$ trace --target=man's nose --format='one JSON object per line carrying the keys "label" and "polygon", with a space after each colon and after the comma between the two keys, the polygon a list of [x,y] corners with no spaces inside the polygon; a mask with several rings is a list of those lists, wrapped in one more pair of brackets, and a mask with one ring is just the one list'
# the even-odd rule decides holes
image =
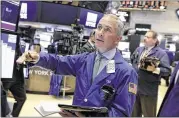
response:
{"label": "man's nose", "polygon": [[104,30],[102,28],[99,32],[99,36],[102,37],[104,34]]}

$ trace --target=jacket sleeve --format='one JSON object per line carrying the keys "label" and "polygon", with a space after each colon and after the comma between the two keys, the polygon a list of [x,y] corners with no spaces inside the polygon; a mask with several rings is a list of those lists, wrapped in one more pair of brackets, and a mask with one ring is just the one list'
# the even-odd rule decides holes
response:
{"label": "jacket sleeve", "polygon": [[44,53],[40,53],[40,57],[38,63],[37,61],[36,66],[40,66],[45,68],[48,69],[49,69],[56,72],[57,73],[61,75],[71,75],[76,76],[76,73],[81,66],[83,62],[85,57],[86,57],[86,53],[77,55],[62,56],[51,54]]}
{"label": "jacket sleeve", "polygon": [[162,57],[161,57],[159,66],[160,70],[160,75],[163,76],[169,76],[170,72],[171,74],[170,64],[168,56],[166,52],[165,51]]}
{"label": "jacket sleeve", "polygon": [[131,71],[127,70],[123,71],[118,77],[121,80],[119,85],[118,86],[117,92],[115,98],[114,96],[114,101],[112,103],[110,108],[109,106],[109,111],[108,113],[109,117],[127,117],[131,116],[133,108],[136,98],[137,86],[138,82],[137,78],[137,74],[134,69],[129,70]]}

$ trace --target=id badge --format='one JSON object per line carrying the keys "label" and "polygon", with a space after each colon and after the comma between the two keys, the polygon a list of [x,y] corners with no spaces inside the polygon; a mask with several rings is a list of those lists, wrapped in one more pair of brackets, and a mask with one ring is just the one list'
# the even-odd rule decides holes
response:
{"label": "id badge", "polygon": [[107,73],[115,73],[115,61],[114,60],[110,60],[109,62],[108,60],[107,69]]}

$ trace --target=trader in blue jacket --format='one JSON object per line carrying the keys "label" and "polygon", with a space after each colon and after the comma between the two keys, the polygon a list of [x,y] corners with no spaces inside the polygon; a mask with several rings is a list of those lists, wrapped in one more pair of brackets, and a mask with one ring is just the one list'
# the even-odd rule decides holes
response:
{"label": "trader in blue jacket", "polygon": [[[121,36],[123,28],[123,23],[115,15],[109,14],[103,17],[98,24],[95,36],[96,40],[95,45],[97,48],[97,52],[78,54],[80,55],[58,56],[42,53],[39,55],[34,52],[28,52],[24,53],[22,57],[17,60],[17,63],[21,63],[25,61],[36,61],[35,64],[53,70],[62,75],[72,75],[76,76],[76,86],[73,101],[73,105],[103,107],[108,107],[108,113],[104,116],[112,116],[116,117],[125,116],[130,116],[132,112],[136,96],[137,88],[137,74],[133,68],[124,60],[119,52],[116,47],[121,39]],[[66,111],[59,113],[63,116],[82,116],[77,113],[74,115]],[[87,116],[102,116],[97,114],[90,114]]]}
{"label": "trader in blue jacket", "polygon": [[[142,113],[144,116],[145,117],[154,117],[156,116],[157,106],[158,90],[158,86],[160,82],[161,76],[168,76],[170,73],[170,65],[167,53],[162,49],[158,46],[157,32],[150,30],[145,34],[144,41],[144,47],[138,47],[135,51],[131,57],[132,64],[134,68],[135,68],[137,72],[139,77],[138,82],[138,91],[134,108],[132,115],[134,117],[142,117]],[[151,58],[156,58],[160,61],[158,66],[149,66],[146,70],[142,68],[141,68],[140,64],[141,66],[143,62],[141,60],[145,59],[148,58],[153,59]],[[156,62],[151,62],[154,63]]]}
{"label": "trader in blue jacket", "polygon": [[179,106],[178,108],[179,102],[179,62],[177,66],[176,66],[174,71],[171,77],[171,80],[170,85],[165,96],[161,106],[159,110],[158,115],[160,117],[179,117]]}

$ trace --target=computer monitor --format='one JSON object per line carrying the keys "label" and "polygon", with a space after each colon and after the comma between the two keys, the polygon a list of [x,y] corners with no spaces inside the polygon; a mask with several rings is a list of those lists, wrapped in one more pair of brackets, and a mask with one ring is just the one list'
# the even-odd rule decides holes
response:
{"label": "computer monitor", "polygon": [[42,47],[47,49],[49,47],[47,46],[51,44],[52,36],[47,34],[42,34],[44,33],[40,34],[40,44]]}
{"label": "computer monitor", "polygon": [[117,48],[122,51],[129,51],[129,42],[121,42],[123,41],[119,42]]}
{"label": "computer monitor", "polygon": [[130,11],[118,11],[118,13],[117,14],[121,21],[126,22],[130,22]]}
{"label": "computer monitor", "polygon": [[145,35],[147,31],[149,31],[151,28],[151,24],[135,24],[135,26],[136,34],[141,35]]}
{"label": "computer monitor", "polygon": [[96,28],[99,21],[103,16],[104,14],[99,12],[83,8],[80,8],[80,14],[79,19],[80,19],[79,23],[83,25],[87,28],[95,29]]}
{"label": "computer monitor", "polygon": [[2,74],[1,79],[12,79],[13,75],[13,72],[15,64],[15,57],[17,42],[17,35],[13,34],[1,33],[1,40],[0,44],[2,45],[0,45],[2,50],[2,54],[1,67],[1,72]]}
{"label": "computer monitor", "polygon": [[28,1],[22,0],[24,1],[20,1],[21,6],[20,15],[20,21],[25,21],[36,22],[40,21],[38,19],[38,13],[39,1]]}
{"label": "computer monitor", "polygon": [[17,29],[18,24],[19,20],[20,7],[20,3],[16,1],[1,1],[1,29],[12,31],[16,31]]}
{"label": "computer monitor", "polygon": [[66,5],[51,3],[43,1],[41,1],[40,19],[40,22],[47,23],[55,24],[68,25],[74,24],[78,14],[78,7],[77,7]]}

